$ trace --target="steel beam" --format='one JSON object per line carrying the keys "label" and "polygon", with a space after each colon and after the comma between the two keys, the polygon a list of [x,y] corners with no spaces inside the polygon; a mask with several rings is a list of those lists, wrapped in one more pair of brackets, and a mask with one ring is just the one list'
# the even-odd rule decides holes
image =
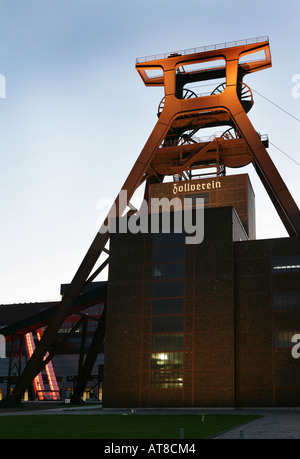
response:
{"label": "steel beam", "polygon": [[78,374],[77,382],[75,387],[73,396],[73,400],[78,401],[80,400],[82,396],[88,382],[89,378],[94,366],[102,344],[104,339],[105,332],[106,316],[106,306],[105,306],[101,316],[90,346],[84,363],[82,361]]}

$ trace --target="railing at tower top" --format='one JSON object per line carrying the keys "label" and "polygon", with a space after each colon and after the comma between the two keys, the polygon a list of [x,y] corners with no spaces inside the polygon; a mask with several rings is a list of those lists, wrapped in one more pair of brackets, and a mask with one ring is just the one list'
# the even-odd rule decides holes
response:
{"label": "railing at tower top", "polygon": [[[236,138],[229,133],[227,135],[227,131],[223,132],[224,131],[219,131],[209,136],[201,137],[193,136],[189,138],[179,137],[175,136],[173,141],[171,135],[168,140],[163,140],[159,148],[172,147],[177,146],[181,146],[193,143],[194,144],[207,143],[212,142],[215,138],[220,138],[223,140],[228,140]],[[269,139],[268,134],[262,134],[258,133],[260,138],[263,143],[268,145]]]}
{"label": "railing at tower top", "polygon": [[136,63],[140,63],[162,59],[164,59],[173,55],[181,54],[182,55],[187,55],[200,53],[212,51],[220,49],[229,48],[246,45],[264,42],[269,42],[269,36],[263,36],[254,38],[244,39],[236,41],[222,43],[195,48],[188,49],[159,54],[136,58]]}

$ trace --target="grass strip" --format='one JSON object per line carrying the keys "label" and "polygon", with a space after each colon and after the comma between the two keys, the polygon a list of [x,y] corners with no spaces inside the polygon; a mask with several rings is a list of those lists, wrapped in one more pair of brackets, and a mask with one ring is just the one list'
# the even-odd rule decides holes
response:
{"label": "grass strip", "polygon": [[204,419],[201,414],[194,415],[174,414],[158,415],[154,414],[140,415],[102,414],[63,414],[57,415],[53,414],[47,415],[43,414],[25,415],[14,415],[0,416],[0,439],[178,439],[180,427],[184,429],[184,439],[201,439],[208,438],[224,431],[259,418],[261,416],[237,414],[205,414]]}

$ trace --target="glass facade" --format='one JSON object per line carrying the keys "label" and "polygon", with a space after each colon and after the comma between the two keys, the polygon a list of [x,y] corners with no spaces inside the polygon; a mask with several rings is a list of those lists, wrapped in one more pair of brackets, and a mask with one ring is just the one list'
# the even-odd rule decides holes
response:
{"label": "glass facade", "polygon": [[153,260],[153,288],[152,311],[152,338],[151,361],[151,387],[167,389],[172,388],[183,388],[183,356],[184,334],[184,275],[185,267],[184,263],[185,255],[185,237],[184,233],[159,233],[154,235]]}

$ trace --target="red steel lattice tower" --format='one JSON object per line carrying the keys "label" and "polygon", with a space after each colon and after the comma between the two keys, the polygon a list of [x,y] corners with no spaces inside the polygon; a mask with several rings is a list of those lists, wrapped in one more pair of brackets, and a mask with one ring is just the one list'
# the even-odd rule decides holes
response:
{"label": "red steel lattice tower", "polygon": [[[220,174],[223,166],[240,167],[252,163],[279,215],[289,235],[299,237],[300,233],[300,211],[266,150],[266,141],[256,132],[247,115],[253,104],[252,90],[243,82],[245,76],[254,72],[271,67],[271,57],[268,37],[258,38],[188,50],[137,59],[136,68],[146,86],[163,86],[165,94],[158,108],[158,120],[115,201],[112,209],[120,216],[124,213],[135,191],[141,184],[145,184],[145,196],[147,200],[149,184],[163,181],[165,176],[178,174],[181,178],[184,173],[213,164]],[[109,262],[109,258],[91,274],[101,254],[109,252],[105,247],[109,239],[109,232],[100,230],[94,239],[66,292],[55,314],[44,333],[13,392],[13,397],[21,399],[26,389],[36,375],[64,320],[70,313],[75,302],[84,289],[101,271]],[[212,81],[219,79],[224,80],[208,94],[198,96],[188,87],[191,83]],[[226,127],[222,134],[204,141],[195,140],[195,134],[206,127]],[[105,312],[90,350],[90,368],[105,329]],[[106,226],[110,217],[116,215],[111,209],[105,221]],[[121,199],[121,192],[126,192],[127,200]],[[153,71],[161,72],[159,76],[152,76]],[[80,384],[84,388],[84,380]],[[258,59],[252,60],[258,55]]]}

